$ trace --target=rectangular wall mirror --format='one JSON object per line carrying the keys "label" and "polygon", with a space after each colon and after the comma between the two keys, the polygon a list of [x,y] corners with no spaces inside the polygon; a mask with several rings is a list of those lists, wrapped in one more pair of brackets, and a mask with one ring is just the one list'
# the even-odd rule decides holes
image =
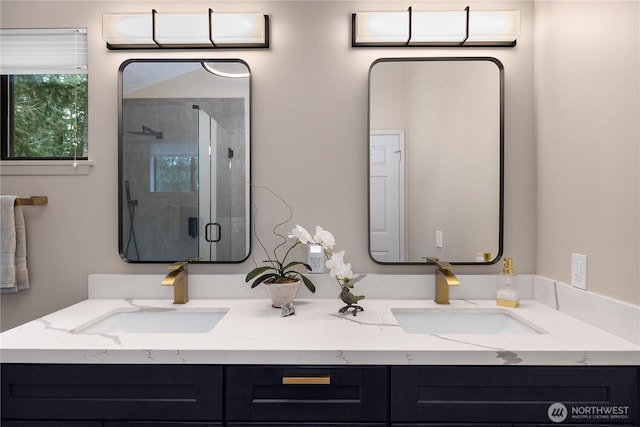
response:
{"label": "rectangular wall mirror", "polygon": [[119,249],[122,258],[128,262],[172,262],[196,257],[201,262],[241,262],[248,257],[250,250],[250,175],[251,95],[250,72],[247,64],[239,60],[129,60],[121,65],[119,77]]}
{"label": "rectangular wall mirror", "polygon": [[369,248],[372,259],[379,263],[401,264],[433,262],[429,258],[459,264],[494,263],[502,256],[503,226],[504,77],[502,64],[494,58],[482,57],[412,58],[380,59],[372,64],[369,75]]}

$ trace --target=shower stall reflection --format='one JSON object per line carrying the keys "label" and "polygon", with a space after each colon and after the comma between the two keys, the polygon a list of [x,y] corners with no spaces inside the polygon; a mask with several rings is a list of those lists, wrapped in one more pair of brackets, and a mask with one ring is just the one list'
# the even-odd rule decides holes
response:
{"label": "shower stall reflection", "polygon": [[198,258],[204,261],[230,262],[244,259],[248,252],[247,243],[246,198],[245,101],[241,98],[186,99],[146,98],[122,99],[122,131],[121,157],[121,183],[126,186],[121,221],[121,254],[127,261],[162,262]]}

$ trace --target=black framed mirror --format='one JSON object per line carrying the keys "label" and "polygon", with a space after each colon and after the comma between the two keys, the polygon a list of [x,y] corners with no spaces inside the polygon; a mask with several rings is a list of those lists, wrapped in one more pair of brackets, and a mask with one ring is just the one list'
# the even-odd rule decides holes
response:
{"label": "black framed mirror", "polygon": [[488,57],[388,58],[376,60],[369,70],[368,162],[369,182],[369,253],[375,262],[385,264],[413,264],[431,262],[435,259],[456,264],[489,264],[497,262],[502,254],[503,238],[504,158],[504,68],[498,59]]}
{"label": "black framed mirror", "polygon": [[248,65],[241,60],[183,59],[135,59],[123,62],[119,71],[119,249],[121,257],[127,262],[164,263],[190,259],[213,263],[229,263],[245,261],[250,252],[251,194],[250,190],[251,78]]}

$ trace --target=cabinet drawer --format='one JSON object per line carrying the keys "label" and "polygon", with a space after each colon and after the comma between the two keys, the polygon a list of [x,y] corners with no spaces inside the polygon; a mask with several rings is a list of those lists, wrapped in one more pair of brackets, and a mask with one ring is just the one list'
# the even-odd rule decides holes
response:
{"label": "cabinet drawer", "polygon": [[186,422],[170,421],[166,422],[152,421],[135,421],[125,422],[113,421],[109,421],[104,423],[103,427],[221,427],[223,426],[222,422],[215,423],[205,422]]}
{"label": "cabinet drawer", "polygon": [[269,366],[265,367],[247,366],[234,366],[226,368],[227,417],[229,421],[330,421],[385,422],[387,415],[387,369],[383,367],[305,367]]}
{"label": "cabinet drawer", "polygon": [[222,367],[200,365],[74,365],[3,364],[1,368],[2,382],[2,419],[95,420],[147,420],[151,419],[174,420],[202,420],[213,421],[222,419]]}
{"label": "cabinet drawer", "polygon": [[62,421],[36,421],[2,420],[0,424],[4,427],[103,427],[102,422],[98,421],[70,421],[66,420]]}
{"label": "cabinet drawer", "polygon": [[[226,423],[228,427],[330,427],[387,427],[387,423],[352,423],[318,422],[317,423],[311,422],[235,422]],[[402,427],[406,427],[404,424]]]}
{"label": "cabinet drawer", "polygon": [[[598,424],[590,423],[588,424],[567,424],[571,427],[621,427],[621,424],[596,423]],[[563,424],[550,423],[545,424],[513,424],[513,427],[556,427]],[[634,424],[629,424],[630,427],[638,427]]]}
{"label": "cabinet drawer", "polygon": [[[446,423],[411,423],[391,424],[391,427],[515,427],[510,423],[460,423],[454,422],[450,423],[448,422]],[[529,424],[525,427],[531,427]]]}
{"label": "cabinet drawer", "polygon": [[[444,367],[393,367],[390,374],[391,422],[444,422],[448,421],[498,423],[543,423],[557,422],[563,415],[565,424],[593,423],[627,425],[636,425],[638,405],[637,384],[637,367]],[[616,413],[616,417],[584,418],[590,410],[595,415],[597,411]],[[553,403],[563,404],[555,406],[556,420],[548,413]]]}

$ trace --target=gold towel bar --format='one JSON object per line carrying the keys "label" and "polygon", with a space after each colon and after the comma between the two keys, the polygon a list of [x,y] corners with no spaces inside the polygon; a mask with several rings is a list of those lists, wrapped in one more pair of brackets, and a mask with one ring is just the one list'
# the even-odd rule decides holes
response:
{"label": "gold towel bar", "polygon": [[48,197],[46,196],[32,196],[29,198],[18,198],[14,201],[16,205],[25,206],[42,205],[46,205],[48,202]]}

